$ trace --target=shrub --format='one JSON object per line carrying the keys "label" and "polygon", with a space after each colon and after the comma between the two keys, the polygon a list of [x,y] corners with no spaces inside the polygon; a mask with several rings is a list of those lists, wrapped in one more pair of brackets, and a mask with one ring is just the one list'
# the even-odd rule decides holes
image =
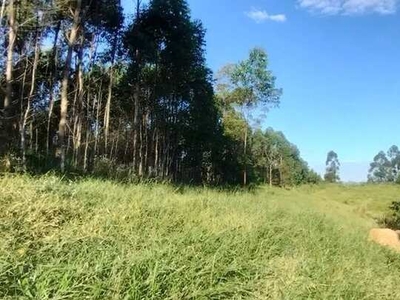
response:
{"label": "shrub", "polygon": [[22,172],[23,170],[22,162],[21,160],[16,154],[12,153],[8,153],[1,157],[0,158],[0,172]]}
{"label": "shrub", "polygon": [[391,228],[392,229],[396,230],[400,230],[400,201],[395,201],[389,206],[390,212],[377,222],[383,227]]}

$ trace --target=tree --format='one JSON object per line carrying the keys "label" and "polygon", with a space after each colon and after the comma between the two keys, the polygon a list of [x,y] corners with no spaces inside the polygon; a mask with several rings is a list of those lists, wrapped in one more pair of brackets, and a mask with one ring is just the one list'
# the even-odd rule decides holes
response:
{"label": "tree", "polygon": [[398,147],[399,146],[394,145],[389,148],[387,155],[390,161],[391,169],[391,181],[396,181],[399,179],[400,171],[400,151]]}
{"label": "tree", "polygon": [[327,155],[326,166],[326,172],[324,176],[325,181],[332,183],[334,183],[340,180],[339,174],[340,164],[338,159],[338,155],[334,151],[330,151]]}
{"label": "tree", "polygon": [[78,39],[79,29],[81,25],[81,20],[82,0],[77,0],[74,6],[74,4],[71,1],[68,8],[71,12],[72,18],[72,23],[71,28],[69,34],[66,35],[66,39],[68,47],[67,54],[64,67],[61,88],[61,106],[59,126],[58,134],[59,136],[60,150],[61,148],[60,155],[61,161],[60,166],[61,172],[65,172],[66,154],[66,132],[67,128],[68,100],[68,92],[70,72],[70,67],[74,48],[76,44]]}
{"label": "tree", "polygon": [[[17,38],[18,25],[16,21],[16,7],[17,3],[14,3],[14,0],[10,0],[7,7],[7,12],[9,28],[8,33],[8,40],[6,66],[5,73],[6,84],[6,88],[3,106],[4,123],[8,125],[13,118],[12,114],[11,109],[13,97],[13,83],[14,49]],[[10,135],[12,134],[11,130],[12,126],[4,126],[5,130]]]}
{"label": "tree", "polygon": [[[248,123],[251,109],[257,106],[261,106],[267,109],[278,105],[282,91],[275,88],[275,81],[276,79],[268,68],[268,55],[263,49],[255,48],[250,51],[249,58],[236,64],[224,67],[221,71],[221,79],[218,85],[219,96],[225,107],[232,105],[239,109]],[[247,159],[247,152],[249,131],[245,130],[243,136],[243,151],[246,162]],[[245,163],[243,173],[243,185],[247,185],[247,163]]]}
{"label": "tree", "polygon": [[397,181],[399,177],[400,167],[400,149],[394,145],[389,148],[388,152],[381,151],[374,157],[373,161],[370,165],[369,173],[368,177],[368,181],[373,182],[393,182]]}
{"label": "tree", "polygon": [[300,153],[296,146],[288,141],[282,132],[276,131],[269,127],[265,132],[258,130],[253,134],[251,146],[252,165],[254,168],[255,175],[265,183],[269,183],[270,186],[274,185],[283,186],[290,186],[308,183],[317,183],[320,181],[320,177],[308,167],[307,163],[302,160],[300,156]]}

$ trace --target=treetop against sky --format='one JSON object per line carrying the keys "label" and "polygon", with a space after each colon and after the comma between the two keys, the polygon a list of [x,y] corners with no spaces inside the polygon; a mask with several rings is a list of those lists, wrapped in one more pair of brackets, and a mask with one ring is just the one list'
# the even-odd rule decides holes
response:
{"label": "treetop against sky", "polygon": [[[272,110],[262,124],[264,128],[271,126],[284,132],[289,139],[298,146],[303,156],[313,168],[322,173],[325,168],[326,153],[333,149],[338,153],[341,159],[341,179],[355,181],[366,180],[369,164],[379,151],[399,142],[396,136],[400,126],[397,121],[399,110],[400,78],[397,73],[400,66],[398,51],[400,47],[400,19],[398,15],[399,0],[294,0],[288,1],[242,0],[234,1],[188,0],[193,17],[201,20],[206,28],[207,56],[208,64],[215,72],[227,63],[240,61],[253,46],[266,48],[270,58],[270,66],[277,78],[277,86],[284,88],[280,109]],[[136,1],[123,0],[123,5],[127,13],[132,13]]]}

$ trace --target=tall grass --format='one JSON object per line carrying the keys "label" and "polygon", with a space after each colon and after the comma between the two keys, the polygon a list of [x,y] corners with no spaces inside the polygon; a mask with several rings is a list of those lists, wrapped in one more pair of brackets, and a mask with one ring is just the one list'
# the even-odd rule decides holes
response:
{"label": "tall grass", "polygon": [[297,188],[290,191],[264,188],[252,193],[237,192],[232,193],[203,189],[179,189],[164,185],[123,185],[101,180],[64,181],[52,176],[37,178],[5,176],[0,179],[0,299],[7,299],[400,299],[400,255],[366,241],[367,229],[374,225],[373,217],[378,216],[400,189],[393,186],[370,186],[350,187],[330,186]]}

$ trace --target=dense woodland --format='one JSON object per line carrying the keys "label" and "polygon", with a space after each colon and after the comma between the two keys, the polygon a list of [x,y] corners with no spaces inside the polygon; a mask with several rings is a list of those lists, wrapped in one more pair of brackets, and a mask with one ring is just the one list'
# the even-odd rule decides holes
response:
{"label": "dense woodland", "polygon": [[183,0],[153,0],[146,4],[136,1],[136,13],[132,16],[125,15],[119,0],[2,0],[0,11],[0,50],[2,54],[0,62],[0,150],[2,171],[42,173],[53,170],[121,179],[152,179],[205,184],[244,184],[264,182],[273,185],[292,185],[320,181],[319,176],[308,168],[295,145],[291,144],[282,133],[269,129],[262,131],[258,126],[268,111],[279,105],[281,90],[275,87],[275,78],[268,68],[268,56],[263,49],[253,48],[243,61],[225,66],[215,77],[207,65],[205,59],[205,30],[200,20],[192,20],[187,2]]}

